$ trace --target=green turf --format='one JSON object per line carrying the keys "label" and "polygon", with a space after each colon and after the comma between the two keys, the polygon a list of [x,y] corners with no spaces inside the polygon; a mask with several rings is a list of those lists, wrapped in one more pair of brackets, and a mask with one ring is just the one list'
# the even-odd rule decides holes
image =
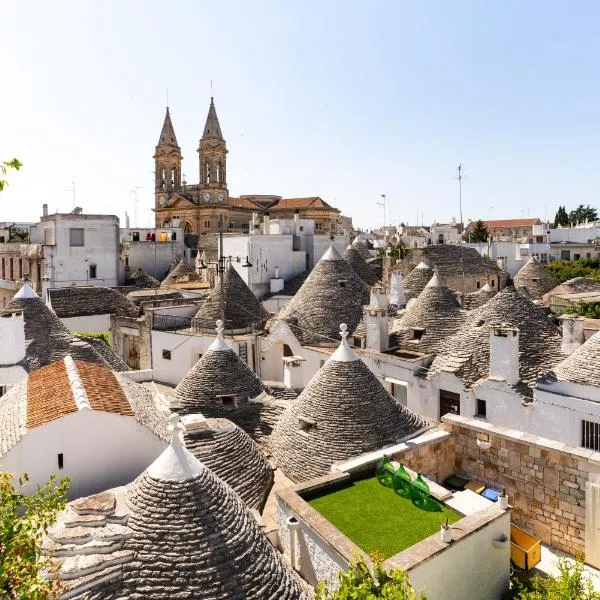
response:
{"label": "green turf", "polygon": [[386,559],[439,531],[442,523],[448,518],[449,523],[453,523],[462,518],[460,514],[440,504],[441,512],[429,512],[417,507],[408,499],[398,496],[393,489],[382,486],[374,476],[373,478],[354,481],[351,485],[309,500],[311,506],[367,553],[378,550]]}

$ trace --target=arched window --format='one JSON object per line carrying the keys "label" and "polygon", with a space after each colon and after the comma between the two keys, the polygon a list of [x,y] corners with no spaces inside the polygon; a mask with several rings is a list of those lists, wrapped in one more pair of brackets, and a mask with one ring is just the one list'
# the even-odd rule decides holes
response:
{"label": "arched window", "polygon": [[223,166],[221,161],[220,160],[217,164],[217,173],[216,177],[217,179],[217,183],[222,184],[223,182]]}
{"label": "arched window", "polygon": [[210,168],[209,161],[205,159],[204,166],[204,183],[208,185],[209,183],[210,185]]}
{"label": "arched window", "polygon": [[293,356],[293,352],[289,345],[285,344],[283,344],[283,356],[286,357]]}
{"label": "arched window", "polygon": [[163,191],[165,190],[166,178],[166,169],[163,168],[161,171],[161,178],[160,187]]}

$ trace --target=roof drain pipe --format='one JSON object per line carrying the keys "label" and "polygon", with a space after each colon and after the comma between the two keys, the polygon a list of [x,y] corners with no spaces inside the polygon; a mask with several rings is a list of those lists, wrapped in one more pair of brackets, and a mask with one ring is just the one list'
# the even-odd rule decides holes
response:
{"label": "roof drain pipe", "polygon": [[286,521],[290,536],[290,559],[291,567],[296,571],[296,554],[298,539],[298,532],[300,525],[298,519],[294,516],[289,516]]}

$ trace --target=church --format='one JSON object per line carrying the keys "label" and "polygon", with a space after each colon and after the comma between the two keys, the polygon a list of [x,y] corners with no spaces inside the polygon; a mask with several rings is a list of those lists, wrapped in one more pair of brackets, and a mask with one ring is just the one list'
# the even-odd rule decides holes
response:
{"label": "church", "polygon": [[211,98],[208,114],[198,149],[199,183],[190,185],[182,177],[182,153],[177,141],[169,109],[167,108],[158,144],[155,149],[155,227],[182,227],[186,234],[202,235],[219,232],[220,221],[224,232],[248,233],[253,216],[256,223],[267,216],[271,219],[292,219],[296,213],[302,219],[312,219],[315,223],[315,234],[334,235],[343,233],[341,214],[339,210],[331,206],[319,197],[287,198],[274,195],[242,195],[238,197],[230,197],[227,182],[227,146],[221,130],[213,98]]}

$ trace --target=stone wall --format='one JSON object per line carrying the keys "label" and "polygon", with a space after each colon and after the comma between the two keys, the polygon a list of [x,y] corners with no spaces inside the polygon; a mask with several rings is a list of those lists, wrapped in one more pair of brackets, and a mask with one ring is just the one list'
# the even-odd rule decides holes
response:
{"label": "stone wall", "polygon": [[[585,495],[586,483],[600,472],[600,453],[573,447],[532,435],[494,426],[482,420],[468,419],[455,415],[442,418],[447,430],[453,434],[456,458],[456,472],[462,473],[488,486],[504,487],[513,507],[512,520],[515,524],[531,531],[545,543],[572,555],[585,551]],[[486,441],[492,445],[485,451]]]}

